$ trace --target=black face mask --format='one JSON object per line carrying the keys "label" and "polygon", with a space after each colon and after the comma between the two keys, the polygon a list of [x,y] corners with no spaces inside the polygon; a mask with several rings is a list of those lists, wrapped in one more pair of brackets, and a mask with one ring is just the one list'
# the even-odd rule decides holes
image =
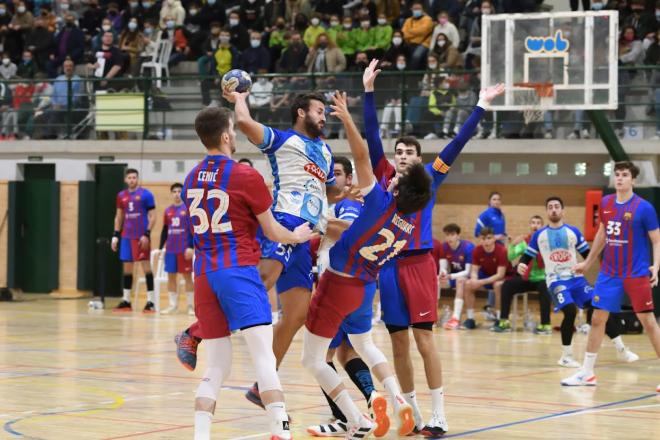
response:
{"label": "black face mask", "polygon": [[69,28],[73,28],[75,25],[75,23],[73,22],[66,22],[66,27]]}
{"label": "black face mask", "polygon": [[327,49],[328,45],[328,43],[326,42],[321,42],[323,43],[319,43],[319,48],[323,49]]}
{"label": "black face mask", "polygon": [[362,61],[356,63],[356,67],[360,70],[365,70],[367,68],[368,64],[366,62]]}

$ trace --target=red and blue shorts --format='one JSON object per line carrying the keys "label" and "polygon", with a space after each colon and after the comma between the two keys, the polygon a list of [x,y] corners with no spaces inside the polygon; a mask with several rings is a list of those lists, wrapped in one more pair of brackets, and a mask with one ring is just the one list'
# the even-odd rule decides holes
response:
{"label": "red and blue shorts", "polygon": [[150,257],[150,249],[143,250],[139,243],[140,239],[131,239],[122,237],[120,241],[119,257],[122,262],[149,261]]}
{"label": "red and blue shorts", "polygon": [[166,252],[164,259],[164,269],[166,273],[179,273],[186,274],[192,272],[192,259],[187,260],[184,253],[174,253]]}
{"label": "red and blue shorts", "polygon": [[624,293],[629,296],[634,312],[639,313],[653,311],[654,307],[650,279],[648,276],[642,277],[628,278],[612,277],[600,272],[597,279],[594,287],[592,303],[594,307],[614,313],[621,311],[621,305]]}

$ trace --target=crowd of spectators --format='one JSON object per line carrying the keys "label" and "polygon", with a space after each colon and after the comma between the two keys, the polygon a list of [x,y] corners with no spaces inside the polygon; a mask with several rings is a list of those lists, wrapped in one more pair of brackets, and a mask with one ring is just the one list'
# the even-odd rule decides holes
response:
{"label": "crowd of spectators", "polygon": [[[371,57],[379,57],[384,69],[393,71],[428,70],[426,75],[417,79],[421,87],[421,95],[413,99],[422,109],[409,108],[412,114],[401,115],[401,104],[391,99],[380,104],[389,106],[388,118],[395,124],[390,131],[398,131],[403,122],[431,137],[451,136],[465,116],[459,111],[446,111],[449,105],[474,105],[475,74],[470,78],[443,73],[448,69],[479,69],[481,53],[481,16],[487,14],[537,11],[544,0],[162,0],[0,0],[0,79],[55,78],[64,73],[63,65],[68,59],[76,66],[86,66],[88,75],[97,77],[96,89],[117,88],[117,83],[107,80],[140,75],[142,62],[158,56],[163,41],[169,42],[171,49],[167,61],[171,67],[183,61],[196,61],[199,75],[209,78],[201,81],[202,102],[206,105],[219,98],[216,85],[223,74],[233,68],[242,68],[251,74],[268,73],[293,74],[287,78],[262,84],[253,102],[254,108],[286,109],[291,91],[310,84],[307,77],[294,75],[311,72],[326,75],[316,87],[321,89],[340,86],[352,86],[328,74],[360,70]],[[658,24],[660,20],[660,0],[585,0],[581,7],[595,10],[619,9],[621,24],[620,65],[658,64]],[[436,122],[432,128],[419,129],[418,124],[425,114],[435,115]],[[8,137],[14,126],[12,116],[1,133]],[[625,86],[635,73],[620,75],[620,83]],[[473,89],[460,94],[451,89],[458,85]],[[16,108],[16,103],[4,99],[3,108]],[[651,94],[657,103],[660,92],[656,86]],[[657,87],[659,74],[655,71],[652,79]],[[570,1],[572,9],[580,6],[577,1]],[[578,129],[576,137],[584,133],[584,129]]]}

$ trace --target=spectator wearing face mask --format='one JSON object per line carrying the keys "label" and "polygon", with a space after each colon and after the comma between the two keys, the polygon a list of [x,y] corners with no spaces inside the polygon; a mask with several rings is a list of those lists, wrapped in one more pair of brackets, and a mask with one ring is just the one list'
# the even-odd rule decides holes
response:
{"label": "spectator wearing face mask", "polygon": [[57,76],[59,68],[67,57],[71,58],[74,62],[79,64],[83,61],[84,51],[84,33],[76,26],[75,18],[71,15],[65,16],[65,28],[55,36],[55,49],[54,53],[50,55],[50,59],[47,64],[46,68],[49,77],[53,78]]}
{"label": "spectator wearing face mask", "polygon": [[329,27],[325,30],[331,40],[337,43],[337,35],[342,29],[342,24],[340,20],[339,15],[333,15],[329,17]]}
{"label": "spectator wearing face mask", "polygon": [[[445,12],[448,14],[449,21],[455,24],[459,22],[460,16],[463,11],[464,5],[462,1],[458,0],[436,0],[432,2],[431,8],[429,12],[430,16],[434,17],[438,17],[440,13]],[[454,45],[458,46],[458,42]]]}
{"label": "spectator wearing face mask", "polygon": [[160,33],[156,27],[157,19],[155,20],[147,19],[149,20],[145,20],[144,27],[142,31],[143,39],[145,47],[143,51],[140,55],[142,61],[148,58],[151,58],[157,49],[160,37]]}
{"label": "spectator wearing face mask", "polygon": [[425,66],[425,61],[430,45],[433,29],[433,22],[430,16],[425,14],[421,3],[415,2],[412,6],[412,16],[406,19],[403,25],[402,30],[404,39],[411,47],[412,52],[410,62],[412,70],[422,70]]}
{"label": "spectator wearing face mask", "polygon": [[378,15],[377,24],[373,29],[373,35],[371,51],[371,58],[376,58],[381,59],[386,50],[390,47],[393,33],[393,28],[388,22],[384,12]]}
{"label": "spectator wearing face mask", "polygon": [[[115,84],[108,81],[123,76],[124,57],[119,48],[113,44],[113,35],[110,31],[102,33],[102,45],[100,50],[92,55],[92,61],[95,63],[88,63],[88,69],[94,69],[95,75],[103,80],[95,83],[95,88],[103,90],[110,88],[116,88]],[[102,71],[96,71],[101,65],[101,59],[103,59],[102,67]]]}
{"label": "spectator wearing face mask", "polygon": [[220,44],[220,40],[221,24],[218,22],[212,22],[210,25],[210,33],[202,46],[202,50],[203,54],[197,59],[198,69],[199,76],[205,76],[213,74],[215,71],[215,60],[213,56]]}
{"label": "spectator wearing face mask", "polygon": [[113,35],[113,44],[118,44],[119,38],[119,34],[116,29],[112,25],[112,20],[107,17],[103,19],[101,26],[101,30],[92,38],[91,43],[91,47],[93,52],[100,50],[102,45],[102,37],[103,33],[107,32],[111,32]]}
{"label": "spectator wearing face mask", "polygon": [[160,18],[160,14],[162,6],[160,0],[141,0],[141,4],[143,13],[142,18],[145,22],[148,20],[152,21],[154,24],[154,28],[160,27],[158,25]]}
{"label": "spectator wearing face mask", "polygon": [[240,56],[239,52],[231,43],[230,33],[225,30],[221,30],[219,39],[220,43],[214,54],[217,74],[221,77],[230,70],[239,67]]}
{"label": "spectator wearing face mask", "polygon": [[287,31],[285,22],[283,17],[278,17],[268,36],[268,49],[269,49],[271,65],[269,67],[269,71],[275,71],[276,63],[285,47],[288,43],[285,38]]}
{"label": "spectator wearing face mask", "polygon": [[393,32],[390,46],[385,52],[380,63],[380,66],[385,69],[395,69],[396,61],[399,55],[403,55],[406,60],[410,53],[410,48],[404,41],[402,32],[398,30]]}
{"label": "spectator wearing face mask", "polygon": [[175,26],[182,26],[184,22],[186,16],[186,12],[182,5],[180,1],[176,0],[164,0],[160,12],[160,26],[163,30],[167,27],[166,21],[168,17],[174,20]]}
{"label": "spectator wearing face mask", "polygon": [[260,70],[268,70],[270,66],[270,52],[264,45],[262,42],[262,34],[256,30],[250,33],[250,47],[241,53],[240,62],[241,68],[251,74],[255,74]]}
{"label": "spectator wearing face mask", "polygon": [[13,16],[9,10],[6,3],[4,1],[0,3],[0,46],[5,48],[5,40],[9,32],[9,27],[8,27],[12,20]]}
{"label": "spectator wearing face mask", "polygon": [[303,43],[301,34],[295,30],[291,35],[288,46],[282,53],[279,62],[277,71],[280,73],[295,73],[304,72],[306,69],[305,63],[309,51],[306,45]]}
{"label": "spectator wearing face mask", "polygon": [[7,28],[8,30],[7,34],[5,38],[4,50],[10,53],[10,58],[17,59],[23,51],[24,39],[28,32],[32,29],[34,21],[32,13],[28,11],[25,3],[21,1],[14,3],[15,8],[15,12],[10,23]]}
{"label": "spectator wearing face mask", "polygon": [[371,23],[368,15],[364,15],[359,18],[359,27],[353,30],[353,38],[355,42],[355,47],[358,52],[366,52],[372,49],[373,45],[374,33],[371,27]]}
{"label": "spectator wearing face mask", "polygon": [[[33,59],[33,55],[31,51],[25,50],[23,54],[21,62],[17,66],[17,75],[23,78],[32,79],[35,75],[37,71],[37,67]],[[45,64],[43,68],[45,69]]]}
{"label": "spectator wearing face mask", "polygon": [[229,18],[228,22],[229,26],[229,30],[231,38],[231,42],[232,46],[236,47],[239,51],[243,51],[249,47],[250,43],[249,39],[250,39],[247,29],[241,25],[240,21],[240,17],[239,13],[234,11],[229,14]]}
{"label": "spectator wearing face mask", "polygon": [[[305,17],[311,17],[314,12],[312,8],[310,0],[286,0],[286,5],[285,18],[286,22],[295,25],[295,20],[298,15],[301,15]],[[303,30],[297,29],[299,32],[303,32]]]}
{"label": "spectator wearing face mask", "polygon": [[[642,42],[637,39],[635,28],[632,26],[624,26],[621,32],[619,40],[619,66],[630,67],[641,64],[644,59],[644,51]],[[635,75],[635,71],[627,69],[619,69],[618,78],[618,96],[619,104],[615,112],[616,118],[617,133],[621,138],[623,135],[623,129],[626,112],[625,98],[633,78]]]}
{"label": "spectator wearing face mask", "polygon": [[[255,120],[265,120],[269,118],[270,108],[273,96],[273,84],[266,76],[260,76],[253,83],[250,94],[248,97],[248,101],[251,111],[255,118]],[[265,69],[259,69],[258,74],[260,75],[264,75],[269,72]]]}
{"label": "spectator wearing face mask", "polygon": [[339,17],[343,15],[342,1],[332,0],[317,0],[314,9],[323,22],[328,23],[330,22],[333,16]]}
{"label": "spectator wearing face mask", "polygon": [[109,20],[111,24],[117,35],[121,32],[123,23],[118,4],[113,2],[108,4],[107,14],[105,18]]}
{"label": "spectator wearing face mask", "polygon": [[242,24],[249,30],[264,31],[264,0],[242,0],[240,4],[240,19]]}
{"label": "spectator wearing face mask", "polygon": [[134,18],[136,18],[139,26],[142,22],[142,17],[144,12],[139,0],[129,0],[126,8],[120,12],[122,23],[122,29],[128,28],[128,23]]}
{"label": "spectator wearing face mask", "polygon": [[349,17],[344,17],[342,27],[336,34],[335,42],[345,56],[349,65],[351,65],[356,51],[357,43],[355,40],[353,26],[353,20]]}
{"label": "spectator wearing face mask", "polygon": [[305,63],[307,67],[307,71],[311,73],[337,73],[346,70],[346,59],[344,55],[334,42],[332,42],[327,34],[323,33],[318,36],[316,41],[307,55]]}
{"label": "spectator wearing face mask", "polygon": [[218,0],[202,0],[202,4],[200,14],[208,19],[209,23],[214,22],[218,22],[223,28],[227,22],[227,18],[225,9],[222,1]]}
{"label": "spectator wearing face mask", "polygon": [[266,32],[272,31],[276,24],[280,19],[284,19],[286,12],[286,0],[271,0],[266,2],[264,6],[264,25]]}
{"label": "spectator wearing face mask", "polygon": [[435,26],[431,40],[430,50],[433,51],[438,39],[439,34],[443,33],[453,46],[453,47],[458,48],[460,41],[460,36],[457,27],[450,21],[448,12],[442,10],[437,17],[439,23]]}
{"label": "spectator wearing face mask", "polygon": [[166,28],[164,30],[163,35],[167,34],[167,38],[172,39],[172,51],[167,65],[171,67],[175,66],[182,61],[188,58],[191,52],[186,33],[182,25],[176,25],[175,17],[165,17]]}
{"label": "spectator wearing face mask", "polygon": [[[465,68],[470,69],[474,68],[473,59],[481,56],[481,18],[477,17],[473,22],[469,33],[468,42],[465,59]],[[483,1],[479,10],[481,15],[489,15],[495,12],[492,4],[488,1]]]}
{"label": "spectator wearing face mask", "polygon": [[5,80],[9,80],[16,76],[17,70],[17,66],[12,62],[10,58],[9,53],[5,52],[2,56],[0,67],[0,77]]}
{"label": "spectator wearing face mask", "polygon": [[134,17],[128,22],[127,27],[121,34],[119,40],[119,48],[128,59],[129,61],[129,73],[134,76],[138,76],[140,71],[140,60],[139,55],[145,49],[144,35],[140,32],[137,17]]}
{"label": "spectator wearing face mask", "polygon": [[325,32],[325,28],[321,24],[319,15],[315,14],[310,21],[310,25],[304,32],[303,39],[304,43],[309,47],[307,48],[312,48],[315,44],[319,35]]}
{"label": "spectator wearing face mask", "polygon": [[431,53],[436,55],[438,60],[440,69],[460,69],[463,65],[463,60],[461,55],[448,37],[443,32],[437,35],[435,43],[432,48]]}
{"label": "spectator wearing face mask", "polygon": [[196,0],[195,0],[189,4],[186,17],[184,21],[184,28],[190,50],[190,54],[189,58],[197,59],[202,55],[203,49],[203,45],[207,38],[210,25],[210,22],[207,17],[200,13],[201,9],[201,4]]}
{"label": "spectator wearing face mask", "polygon": [[25,44],[26,49],[30,51],[39,69],[44,70],[49,59],[55,48],[55,40],[53,32],[49,31],[41,17],[37,17],[35,20],[35,26],[26,37]]}
{"label": "spectator wearing face mask", "polygon": [[97,33],[101,26],[103,19],[105,16],[105,11],[100,6],[98,0],[89,0],[88,7],[82,15],[82,17],[79,21],[80,28],[88,38]]}
{"label": "spectator wearing face mask", "polygon": [[[630,15],[626,19],[623,23],[623,27],[633,27],[638,38],[643,38],[650,34],[652,35],[658,28],[658,24],[660,19],[656,19],[655,11],[645,11],[644,0],[633,0],[630,7],[631,11]],[[657,4],[657,9],[660,9],[660,1]]]}

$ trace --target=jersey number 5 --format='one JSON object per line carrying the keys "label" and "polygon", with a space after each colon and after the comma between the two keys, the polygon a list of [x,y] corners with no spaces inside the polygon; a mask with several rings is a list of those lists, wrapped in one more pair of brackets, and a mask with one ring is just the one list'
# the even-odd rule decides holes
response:
{"label": "jersey number 5", "polygon": [[[226,192],[219,189],[212,189],[208,191],[206,200],[216,199],[220,200],[218,206],[213,213],[210,226],[212,233],[222,233],[232,231],[232,226],[230,221],[221,223],[222,218],[227,212],[229,205],[229,198]],[[194,226],[194,232],[197,234],[205,234],[209,229],[209,221],[207,213],[204,209],[199,206],[204,197],[204,189],[189,189],[187,192],[187,198],[192,200],[189,211],[191,216],[199,218],[199,224]]]}
{"label": "jersey number 5", "polygon": [[406,244],[408,240],[400,240],[395,242],[395,237],[393,232],[388,229],[384,228],[377,233],[385,239],[386,242],[361,248],[358,253],[367,260],[372,262],[376,261],[379,257],[377,254],[388,250],[392,247],[392,251],[378,264],[381,265],[399,253]]}
{"label": "jersey number 5", "polygon": [[606,234],[608,235],[612,235],[616,236],[620,235],[621,231],[621,222],[613,221],[608,221],[606,230]]}

